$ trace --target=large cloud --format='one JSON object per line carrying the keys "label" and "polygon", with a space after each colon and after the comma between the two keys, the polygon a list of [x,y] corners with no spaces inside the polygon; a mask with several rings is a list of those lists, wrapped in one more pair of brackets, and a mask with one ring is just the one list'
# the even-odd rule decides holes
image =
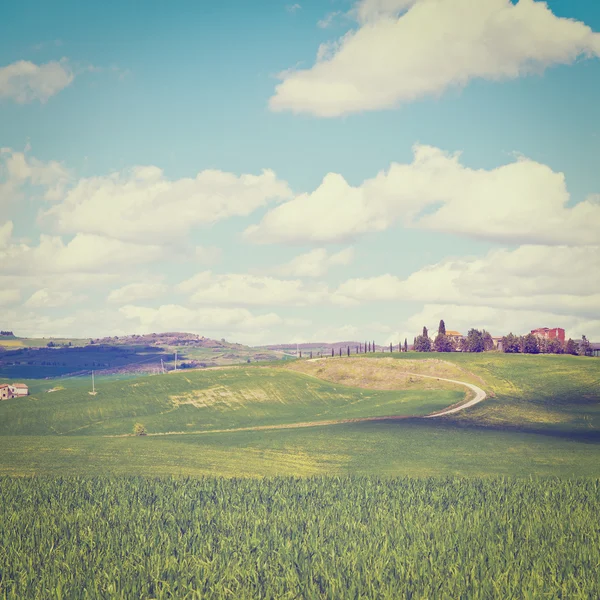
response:
{"label": "large cloud", "polygon": [[554,172],[546,165],[524,158],[491,170],[475,170],[460,164],[460,154],[449,154],[431,146],[415,145],[413,162],[409,164],[392,163],[387,172],[382,172],[357,187],[350,186],[341,175],[329,173],[315,191],[300,195],[268,212],[259,224],[249,227],[245,233],[247,238],[258,243],[278,242],[301,243],[341,242],[363,233],[383,231],[399,220],[407,227],[415,227],[513,243],[568,244],[597,244],[600,221],[600,203],[593,198],[569,208],[570,195],[567,190],[563,174]]}
{"label": "large cloud", "polygon": [[10,242],[0,246],[0,275],[45,275],[53,273],[93,273],[121,271],[128,266],[141,264],[161,259],[165,256],[165,249],[160,246],[134,244],[96,235],[78,234],[66,244],[60,237],[44,235],[40,236],[39,244],[34,246],[22,243]]}
{"label": "large cloud", "polygon": [[45,64],[37,65],[29,61],[21,60],[0,68],[0,100],[9,99],[21,104],[30,103],[36,100],[45,103],[51,97],[70,85],[75,76],[67,60],[63,58],[59,61],[52,61]]}
{"label": "large cloud", "polygon": [[80,180],[67,194],[62,202],[53,206],[42,215],[43,221],[50,221],[60,233],[72,233],[77,232],[107,236],[127,241],[146,243],[178,239],[193,227],[199,225],[209,225],[229,217],[246,216],[269,202],[288,198],[291,194],[287,184],[277,178],[273,171],[265,170],[259,175],[244,174],[240,176],[216,170],[206,170],[199,173],[193,178],[185,178],[173,181],[166,178],[160,168],[153,166],[145,166],[103,177],[94,177]]}
{"label": "large cloud", "polygon": [[365,302],[377,300],[410,300],[433,304],[446,304],[483,307],[493,309],[536,311],[591,320],[597,319],[600,300],[600,247],[595,246],[577,248],[564,247],[524,246],[512,251],[504,249],[493,251],[483,258],[463,259],[449,259],[417,271],[404,280],[390,274],[369,278],[348,280],[338,288],[337,293],[342,296]]}
{"label": "large cloud", "polygon": [[297,113],[308,113],[323,117],[333,117],[360,111],[390,108],[427,95],[443,93],[451,85],[463,85],[475,78],[495,80],[513,78],[540,71],[553,64],[571,64],[578,56],[600,56],[600,35],[581,22],[554,16],[545,2],[521,0],[515,5],[509,0],[366,0],[358,4],[355,13],[362,26],[356,31],[350,31],[336,42],[319,47],[316,64],[308,69],[287,71],[281,74],[282,81],[270,101],[270,108],[275,111],[290,110]]}
{"label": "large cloud", "polygon": [[280,279],[268,276],[259,276],[248,274],[215,274],[208,270],[197,274],[191,278],[181,283],[177,288],[182,292],[190,294],[190,302],[200,304],[248,306],[306,306],[322,303],[344,305],[353,304],[355,301],[349,300],[338,294],[330,292],[325,284],[306,285],[300,280]]}

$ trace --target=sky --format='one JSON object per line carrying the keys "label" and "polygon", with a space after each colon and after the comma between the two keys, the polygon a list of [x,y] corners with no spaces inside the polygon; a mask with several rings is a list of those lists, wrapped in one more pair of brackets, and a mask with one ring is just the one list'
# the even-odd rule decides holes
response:
{"label": "sky", "polygon": [[414,339],[424,326],[435,330],[441,318],[450,330],[486,329],[494,335],[522,334],[538,327],[564,327],[567,337],[600,339],[600,4],[594,0],[407,0],[193,1],[23,2],[4,6],[0,27],[0,328],[24,336],[96,337],[167,331],[186,331],[248,344],[374,339],[379,345]]}

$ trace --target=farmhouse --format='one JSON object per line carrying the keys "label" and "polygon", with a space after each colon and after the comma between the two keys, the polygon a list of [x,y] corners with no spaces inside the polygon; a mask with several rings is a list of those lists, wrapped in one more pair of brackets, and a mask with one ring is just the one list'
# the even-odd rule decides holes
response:
{"label": "farmhouse", "polygon": [[532,330],[531,329],[531,333],[539,338],[553,339],[557,339],[564,344],[565,341],[565,330],[562,328],[556,328],[550,329],[546,327],[536,329]]}
{"label": "farmhouse", "polygon": [[17,383],[13,384],[0,384],[0,400],[4,400],[13,398],[18,397],[27,396],[29,393],[28,386],[22,383]]}
{"label": "farmhouse", "polygon": [[21,383],[15,383],[13,384],[9,384],[9,387],[13,393],[14,397],[18,397],[25,396],[29,395],[28,385]]}

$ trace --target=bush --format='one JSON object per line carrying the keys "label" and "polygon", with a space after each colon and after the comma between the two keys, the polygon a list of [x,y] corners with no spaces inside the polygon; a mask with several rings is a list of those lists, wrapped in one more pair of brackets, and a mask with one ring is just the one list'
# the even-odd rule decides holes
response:
{"label": "bush", "polygon": [[137,436],[143,436],[147,435],[147,433],[144,425],[140,423],[136,423],[133,428],[133,433]]}

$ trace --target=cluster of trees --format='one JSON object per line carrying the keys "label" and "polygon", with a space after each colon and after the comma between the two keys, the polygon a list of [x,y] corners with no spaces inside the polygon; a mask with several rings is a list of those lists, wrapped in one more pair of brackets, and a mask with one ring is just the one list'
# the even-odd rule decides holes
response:
{"label": "cluster of trees", "polygon": [[[493,350],[494,344],[491,334],[484,330],[470,329],[466,337],[458,341],[446,335],[445,323],[441,319],[437,335],[433,341],[429,336],[427,328],[423,327],[422,335],[417,336],[414,340],[414,350],[418,352],[451,352],[459,350],[463,352],[481,352]],[[502,348],[505,353],[527,353],[532,354],[545,353],[568,354],[586,356],[592,356],[593,352],[590,343],[584,335],[580,341],[569,340],[564,344],[558,339],[539,338],[531,333],[524,336],[516,336],[511,333],[502,338]]]}
{"label": "cluster of trees", "polygon": [[10,336],[14,337],[14,335],[12,331],[0,331],[0,336]]}
{"label": "cluster of trees", "polygon": [[451,352],[459,350],[465,352],[480,352],[492,350],[494,346],[493,340],[491,334],[484,330],[470,329],[466,337],[457,342],[456,340],[446,334],[445,322],[441,320],[439,326],[437,335],[433,341],[430,339],[427,328],[423,327],[422,335],[418,336],[414,339],[414,350],[420,352],[428,352],[432,351],[441,352]]}
{"label": "cluster of trees", "polygon": [[590,344],[585,335],[578,342],[571,339],[564,343],[557,339],[553,339],[539,338],[531,333],[524,336],[516,336],[511,333],[502,338],[503,351],[506,353],[522,353],[537,354],[542,353],[567,354],[585,356],[592,356],[593,352]]}

